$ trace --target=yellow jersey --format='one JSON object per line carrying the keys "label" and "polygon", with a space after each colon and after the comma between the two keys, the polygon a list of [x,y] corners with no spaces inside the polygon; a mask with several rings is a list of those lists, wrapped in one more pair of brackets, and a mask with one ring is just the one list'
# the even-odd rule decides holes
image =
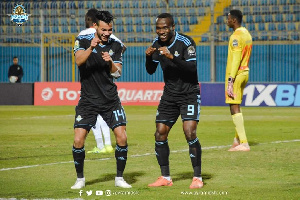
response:
{"label": "yellow jersey", "polygon": [[252,48],[252,38],[250,34],[246,28],[244,27],[238,27],[230,37],[229,43],[228,46],[228,54],[226,70],[226,81],[229,76],[233,77],[234,78],[239,74],[244,71],[249,70],[249,62],[251,54]]}

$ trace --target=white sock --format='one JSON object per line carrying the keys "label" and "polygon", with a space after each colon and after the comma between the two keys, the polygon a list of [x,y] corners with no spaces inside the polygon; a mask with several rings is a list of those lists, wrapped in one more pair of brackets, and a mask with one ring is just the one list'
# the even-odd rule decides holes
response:
{"label": "white sock", "polygon": [[199,179],[201,181],[202,181],[202,177],[193,177]]}
{"label": "white sock", "polygon": [[104,148],[103,139],[101,138],[95,138],[97,144],[97,148],[101,149],[100,150]]}
{"label": "white sock", "polygon": [[169,181],[171,180],[171,177],[169,176],[163,176],[163,178]]}
{"label": "white sock", "polygon": [[85,177],[81,178],[77,178],[78,181],[85,181]]}

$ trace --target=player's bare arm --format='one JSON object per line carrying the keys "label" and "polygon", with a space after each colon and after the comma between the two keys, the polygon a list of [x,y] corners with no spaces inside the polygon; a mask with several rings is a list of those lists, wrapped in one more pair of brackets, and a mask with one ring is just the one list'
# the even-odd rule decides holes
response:
{"label": "player's bare arm", "polygon": [[78,50],[75,54],[75,61],[78,67],[79,66],[80,66],[85,63],[95,47],[100,43],[100,40],[98,38],[94,38],[91,42],[91,44],[89,48],[85,50]]}
{"label": "player's bare arm", "polygon": [[158,49],[161,55],[163,55],[168,58],[172,60],[174,58],[173,54],[170,53],[169,49],[165,46],[163,47],[161,47]]}

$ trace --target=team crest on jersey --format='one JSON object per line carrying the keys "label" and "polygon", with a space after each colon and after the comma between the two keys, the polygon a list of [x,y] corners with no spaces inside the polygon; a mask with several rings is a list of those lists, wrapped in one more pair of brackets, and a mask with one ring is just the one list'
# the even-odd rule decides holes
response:
{"label": "team crest on jersey", "polygon": [[193,46],[189,46],[191,47],[188,47],[187,51],[188,49],[188,55],[190,56],[194,56],[196,53],[195,48]]}
{"label": "team crest on jersey", "polygon": [[180,54],[179,55],[178,51],[175,51],[174,56],[178,57]]}
{"label": "team crest on jersey", "polygon": [[108,53],[109,53],[110,57],[111,56],[115,53],[110,49]]}
{"label": "team crest on jersey", "polygon": [[76,119],[77,122],[81,121],[83,118],[82,119],[81,115],[78,115]]}
{"label": "team crest on jersey", "polygon": [[78,49],[79,47],[79,42],[80,41],[76,40],[74,46],[74,50]]}
{"label": "team crest on jersey", "polygon": [[232,43],[233,47],[237,47],[238,45],[238,40],[234,39]]}

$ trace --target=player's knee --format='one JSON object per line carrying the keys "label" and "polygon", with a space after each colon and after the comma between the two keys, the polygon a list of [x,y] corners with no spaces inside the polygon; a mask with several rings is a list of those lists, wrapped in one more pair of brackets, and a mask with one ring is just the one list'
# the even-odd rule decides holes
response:
{"label": "player's knee", "polygon": [[116,138],[116,141],[119,146],[126,146],[127,144],[127,136],[124,132],[124,134],[118,134]]}
{"label": "player's knee", "polygon": [[80,138],[76,138],[75,136],[74,140],[74,144],[73,144],[75,148],[82,148],[84,145],[84,140]]}
{"label": "player's knee", "polygon": [[196,133],[196,129],[186,129],[188,130],[184,130],[184,135],[185,133],[186,140],[192,140],[196,138],[197,137]]}

